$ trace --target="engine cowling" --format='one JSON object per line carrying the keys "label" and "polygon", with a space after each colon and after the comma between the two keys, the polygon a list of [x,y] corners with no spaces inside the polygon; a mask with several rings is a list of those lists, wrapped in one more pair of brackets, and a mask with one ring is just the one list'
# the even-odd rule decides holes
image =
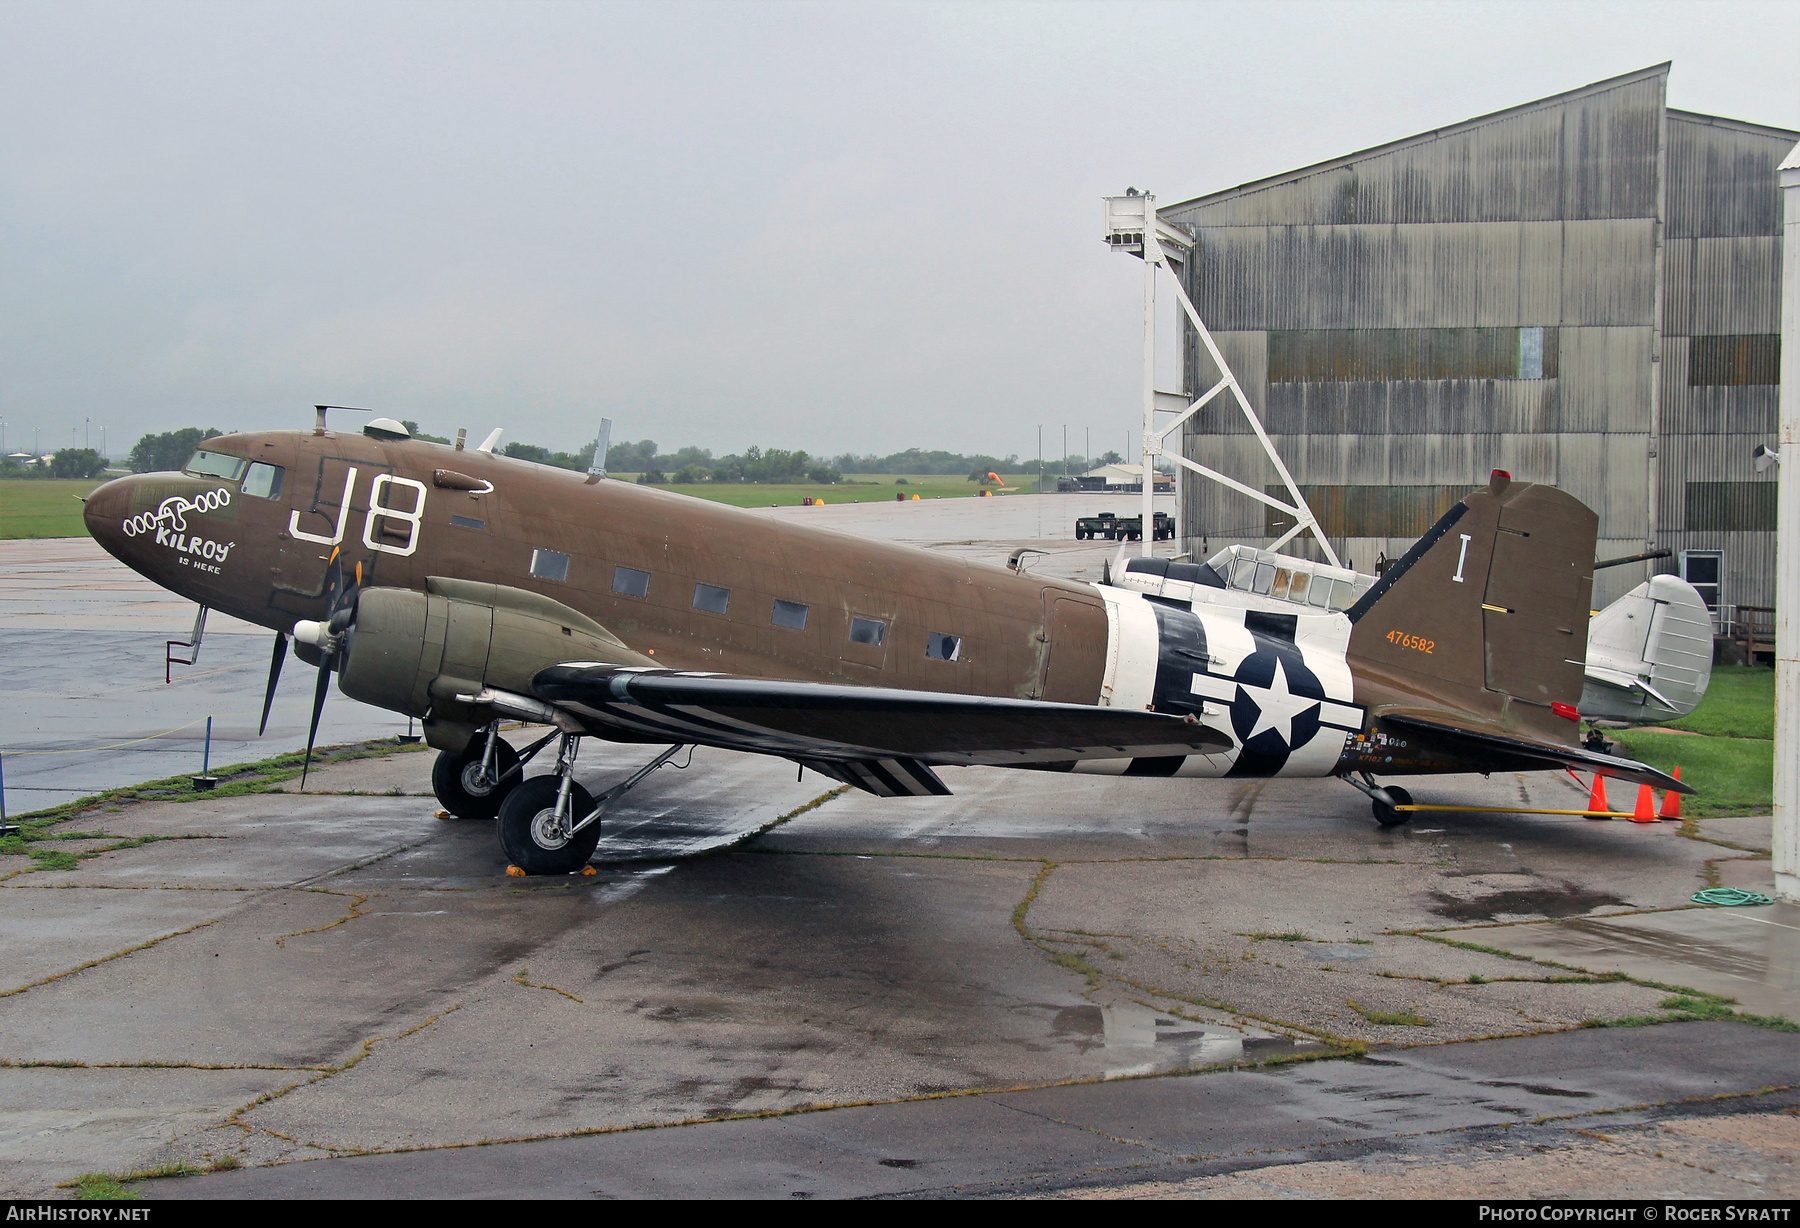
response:
{"label": "engine cowling", "polygon": [[595,620],[551,598],[508,586],[430,576],[423,591],[378,587],[362,590],[357,599],[355,620],[344,648],[339,675],[339,688],[353,699],[422,719],[427,742],[438,749],[460,750],[491,715],[456,698],[489,687],[529,695],[534,674],[548,666],[567,661],[601,661],[620,665],[655,666],[654,659],[636,653]]}

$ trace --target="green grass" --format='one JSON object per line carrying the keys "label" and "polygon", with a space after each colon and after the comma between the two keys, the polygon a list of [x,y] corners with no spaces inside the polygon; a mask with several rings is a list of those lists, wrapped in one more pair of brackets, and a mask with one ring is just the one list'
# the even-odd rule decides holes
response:
{"label": "green grass", "polygon": [[1774,669],[1762,667],[1720,665],[1714,668],[1707,694],[1697,709],[1686,718],[1666,723],[1668,727],[1707,735],[1737,738],[1772,739],[1774,719]]}
{"label": "green grass", "polygon": [[[1679,765],[1683,781],[1696,788],[1696,795],[1682,797],[1683,814],[1696,818],[1771,814],[1773,742],[1725,737],[1698,737],[1629,730],[1614,734],[1624,754],[1669,772]],[[1609,797],[1615,809],[1630,810],[1636,797],[1634,788],[1614,781],[1609,784]]]}
{"label": "green grass", "polygon": [[102,483],[93,480],[9,479],[0,481],[0,539],[85,537],[89,535],[82,517],[83,504],[76,497],[84,496]]}
{"label": "green grass", "polygon": [[[1624,753],[1668,772],[1680,766],[1683,780],[1699,792],[1683,799],[1684,814],[1699,817],[1768,814],[1772,806],[1774,679],[1771,669],[1742,666],[1719,666],[1714,669],[1708,693],[1694,713],[1667,726],[1705,736],[1629,730],[1616,735]],[[1615,808],[1629,808],[1630,797],[1613,797]]]}
{"label": "green grass", "polygon": [[[798,505],[807,497],[824,500],[827,505],[858,502],[895,503],[895,493],[918,494],[921,500],[980,497],[977,484],[953,475],[851,475],[842,483],[830,485],[797,484],[791,485],[725,483],[667,484],[659,488],[745,508]],[[1028,488],[1035,479],[1030,476],[1003,476],[1005,486]],[[896,476],[905,476],[907,485],[895,485]],[[634,475],[618,474],[620,480],[634,480]]]}
{"label": "green grass", "polygon": [[76,1198],[82,1201],[123,1201],[138,1200],[141,1196],[120,1182],[116,1176],[104,1173],[88,1173],[80,1175],[73,1184],[78,1191]]}
{"label": "green grass", "polygon": [[1359,1013],[1370,1023],[1379,1025],[1428,1027],[1433,1026],[1431,1021],[1420,1016],[1409,1012],[1388,1012],[1366,1009],[1352,1000],[1346,1000],[1347,1004]]}

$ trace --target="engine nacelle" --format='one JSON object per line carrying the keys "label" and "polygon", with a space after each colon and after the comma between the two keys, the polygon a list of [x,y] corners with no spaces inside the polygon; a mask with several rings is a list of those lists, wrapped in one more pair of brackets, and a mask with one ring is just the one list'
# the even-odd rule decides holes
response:
{"label": "engine nacelle", "polygon": [[354,626],[347,638],[339,675],[340,690],[361,702],[423,719],[427,742],[438,749],[460,750],[490,715],[454,697],[479,692],[484,686],[530,695],[532,677],[547,666],[568,661],[603,661],[620,665],[655,666],[655,660],[634,652],[598,622],[553,599],[513,587],[430,576],[424,592],[380,587],[365,589],[358,596]]}

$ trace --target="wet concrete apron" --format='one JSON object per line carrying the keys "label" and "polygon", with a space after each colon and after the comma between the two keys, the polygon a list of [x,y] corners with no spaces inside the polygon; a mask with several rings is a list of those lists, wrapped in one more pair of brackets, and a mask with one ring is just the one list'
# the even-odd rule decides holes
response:
{"label": "wet concrete apron", "polygon": [[[449,1151],[358,1157],[154,1183],[150,1195],[171,1198],[727,1197],[750,1198],[1013,1196],[1043,1192],[1183,1195],[1198,1178],[1316,1169],[1322,1164],[1350,1170],[1317,1194],[1355,1197],[1370,1160],[1465,1167],[1471,1158],[1567,1151],[1570,1140],[1623,1135],[1644,1124],[1756,1112],[1791,1117],[1800,1097],[1791,1091],[1754,1095],[1774,1072],[1793,1070],[1794,1038],[1739,1024],[1691,1023],[1652,1029],[1586,1031],[1399,1051],[1377,1058],[1007,1092]],[[1699,1171],[1658,1173],[1661,1198],[1693,1193],[1747,1197],[1790,1196],[1796,1191],[1790,1156],[1786,1170],[1711,1180]],[[1651,1193],[1612,1186],[1606,1166],[1591,1157],[1568,1195],[1621,1197]],[[1546,1196],[1518,1180],[1488,1197]],[[1257,1187],[1227,1185],[1226,1196],[1257,1196]],[[1438,1190],[1450,1195],[1455,1180],[1440,1171]]]}
{"label": "wet concrete apron", "polygon": [[[1486,1089],[1447,1048],[1386,1049],[1400,1067],[1330,1062],[1198,1080],[1116,1080],[1227,1064],[1574,1028],[1586,1020],[1655,1014],[1666,989],[1508,957],[1510,939],[1573,917],[1667,918],[1726,850],[1659,827],[1458,815],[1439,828],[1376,830],[1359,796],[1333,782],[1125,782],[973,769],[945,773],[955,797],[883,802],[764,760],[700,751],[687,772],[662,771],[628,800],[590,878],[508,880],[488,826],[433,819],[424,753],[333,765],[316,778],[317,793],[154,803],[80,821],[87,828],[162,841],[0,883],[6,997],[0,997],[0,1156],[11,1192],[42,1192],[80,1172],[233,1159],[262,1168],[157,1188],[158,1195],[222,1189],[401,1193],[448,1170],[441,1193],[533,1189],[576,1192],[557,1147],[598,1146],[589,1192],[890,1192],[1029,1178],[1062,1185],[1127,1165],[1220,1155],[1221,1140],[1286,1138],[1303,1149],[1772,1086],[1799,1065],[1793,1038],[1731,1024],[1741,1065],[1710,1068],[1705,1044],[1666,1062],[1641,1046],[1686,1027],[1569,1033],[1582,1082],[1525,1078]],[[1565,785],[1546,778],[1437,781],[1442,796],[1552,800]],[[595,1132],[797,1111],[629,1144]],[[643,753],[593,745],[583,755],[583,780],[603,787]],[[278,1162],[398,1150],[413,1158],[297,1166]],[[865,1158],[820,1186],[819,1162],[852,1152]],[[897,1162],[935,1157],[951,1166],[930,1179]],[[467,1150],[467,1144],[560,1137],[563,1141]],[[887,1100],[906,1107],[810,1111]]]}

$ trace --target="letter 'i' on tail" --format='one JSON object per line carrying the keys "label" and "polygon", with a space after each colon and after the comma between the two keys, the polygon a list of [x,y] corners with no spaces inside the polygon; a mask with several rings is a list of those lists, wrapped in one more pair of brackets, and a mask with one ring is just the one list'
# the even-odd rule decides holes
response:
{"label": "letter 'i' on tail", "polygon": [[1459,709],[1488,721],[1524,726],[1558,742],[1573,742],[1575,708],[1583,688],[1597,515],[1578,500],[1554,487],[1517,481],[1497,469],[1486,486],[1454,505],[1347,613],[1354,625],[1348,655],[1357,673],[1392,693],[1415,695],[1424,707]]}

